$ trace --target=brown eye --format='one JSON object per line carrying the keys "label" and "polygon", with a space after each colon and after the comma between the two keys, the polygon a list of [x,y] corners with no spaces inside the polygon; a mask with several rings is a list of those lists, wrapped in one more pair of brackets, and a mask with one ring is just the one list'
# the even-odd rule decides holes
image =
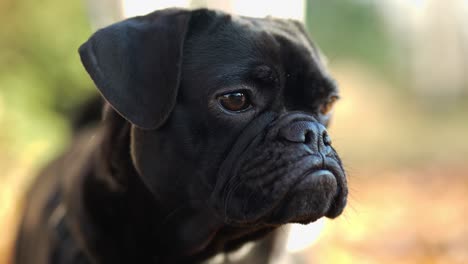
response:
{"label": "brown eye", "polygon": [[241,92],[234,92],[226,94],[225,94],[218,97],[218,99],[222,107],[229,111],[238,112],[248,109],[251,105],[250,101],[247,95]]}
{"label": "brown eye", "polygon": [[335,102],[340,98],[337,96],[331,96],[328,101],[320,106],[320,112],[322,115],[326,115],[330,113],[333,109]]}

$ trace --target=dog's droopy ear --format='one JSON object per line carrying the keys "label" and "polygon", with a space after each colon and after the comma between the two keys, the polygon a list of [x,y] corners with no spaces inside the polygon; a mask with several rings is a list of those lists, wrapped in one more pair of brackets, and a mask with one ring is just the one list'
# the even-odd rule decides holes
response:
{"label": "dog's droopy ear", "polygon": [[139,127],[146,129],[155,129],[162,125],[168,117],[174,106],[176,99],[180,76],[183,45],[191,12],[183,9],[166,9],[151,13],[147,15],[128,19],[99,30],[86,42],[79,49],[80,56],[83,64],[103,96],[111,105],[114,109],[130,122]]}

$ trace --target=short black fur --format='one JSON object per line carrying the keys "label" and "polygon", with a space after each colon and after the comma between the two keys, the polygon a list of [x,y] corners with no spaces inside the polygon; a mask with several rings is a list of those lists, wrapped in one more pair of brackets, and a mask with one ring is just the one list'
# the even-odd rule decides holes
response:
{"label": "short black fur", "polygon": [[[288,223],[309,223],[321,217],[337,217],[345,207],[347,192],[345,172],[337,153],[332,147],[326,129],[329,115],[318,110],[339,92],[320,58],[319,52],[305,33],[303,26],[296,21],[267,18],[263,19],[232,16],[222,12],[203,9],[198,10],[166,9],[115,24],[96,32],[80,49],[81,60],[106,101],[102,123],[96,128],[88,128],[79,132],[69,151],[47,167],[40,175],[28,194],[27,205],[17,243],[16,264],[75,263],[197,263],[217,254],[232,251],[250,241],[258,241],[265,253],[251,263],[267,263],[275,241],[277,228]],[[243,93],[249,97],[251,107],[241,112],[228,111],[218,101],[219,96],[231,92]]]}

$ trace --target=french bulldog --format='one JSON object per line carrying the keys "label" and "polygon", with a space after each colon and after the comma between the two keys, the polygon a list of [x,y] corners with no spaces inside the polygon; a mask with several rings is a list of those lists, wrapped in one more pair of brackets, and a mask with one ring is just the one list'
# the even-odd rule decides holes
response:
{"label": "french bulldog", "polygon": [[[347,198],[346,173],[326,129],[334,102],[339,98],[337,85],[327,70],[321,54],[299,21],[270,18],[249,18],[206,9],[189,10],[175,8],[156,11],[147,15],[131,18],[99,30],[79,48],[82,63],[105,101],[101,125],[81,131],[68,151],[44,169],[29,191],[26,200],[27,204],[17,241],[15,264],[68,263],[198,263],[218,254],[230,252],[249,242],[273,238],[279,227],[289,223],[310,223],[322,217],[334,218],[340,215],[345,207]],[[259,263],[268,263],[268,255]]]}

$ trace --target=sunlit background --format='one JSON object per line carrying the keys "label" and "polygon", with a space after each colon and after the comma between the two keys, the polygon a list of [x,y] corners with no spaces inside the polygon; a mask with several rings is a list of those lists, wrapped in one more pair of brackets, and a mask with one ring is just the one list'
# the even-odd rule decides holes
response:
{"label": "sunlit background", "polygon": [[229,1],[201,0],[146,1],[142,0],[111,1],[55,0],[34,1],[20,0],[0,0],[0,171],[0,264],[7,264],[21,205],[21,196],[38,169],[65,149],[71,138],[70,120],[81,104],[97,93],[81,65],[76,50],[94,30],[126,17],[143,14],[155,9],[173,6],[197,7],[206,6],[244,15],[288,17],[304,21],[312,37],[328,58],[330,68],[341,87],[342,99],[335,111],[335,116],[330,129],[335,146],[342,155],[348,171],[351,191],[349,205],[343,216],[335,220],[322,220],[307,227],[293,227],[288,243],[288,262],[301,263],[468,263],[468,65],[468,0],[274,0],[233,0]]}

